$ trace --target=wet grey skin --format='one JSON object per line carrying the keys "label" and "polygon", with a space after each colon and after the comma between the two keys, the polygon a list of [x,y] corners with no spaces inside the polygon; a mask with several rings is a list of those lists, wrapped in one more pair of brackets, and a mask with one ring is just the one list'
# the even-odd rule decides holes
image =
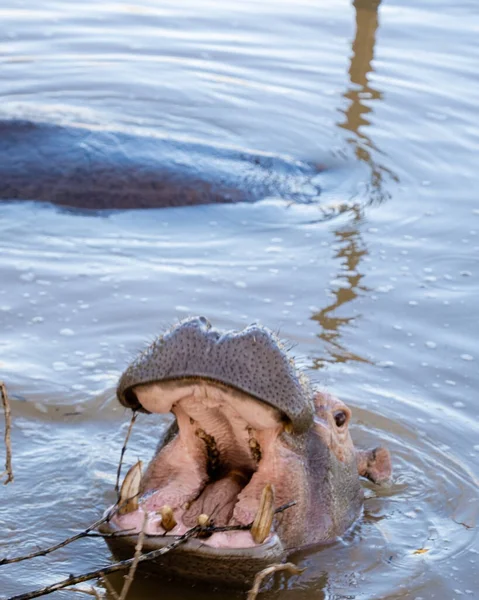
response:
{"label": "wet grey skin", "polygon": [[138,135],[92,127],[66,126],[22,120],[0,120],[0,200],[30,200],[48,202],[64,206],[95,210],[167,207],[215,203],[251,202],[270,196],[298,202],[317,202],[320,192],[318,178],[320,166],[266,153],[247,153],[232,149],[145,135]]}
{"label": "wet grey skin", "polygon": [[[142,504],[176,483],[178,475],[184,476],[185,453],[182,449],[178,468],[175,457],[169,464],[167,457],[177,456],[174,447],[185,448],[183,436],[189,427],[194,432],[198,423],[209,423],[212,429],[228,414],[242,414],[248,420],[252,413],[274,415],[271,425],[258,425],[255,435],[264,442],[259,460],[253,464],[250,457],[241,464],[248,481],[234,500],[236,510],[246,497],[255,502],[266,483],[275,488],[275,507],[294,500],[295,505],[276,517],[269,537],[262,543],[249,547],[212,547],[200,539],[193,539],[141,568],[153,572],[224,585],[240,586],[249,585],[258,571],[268,565],[282,560],[297,549],[333,542],[356,522],[362,513],[363,497],[360,475],[378,483],[386,482],[391,474],[390,457],[385,447],[363,452],[354,448],[348,429],[350,411],[341,401],[327,393],[314,390],[305,375],[298,370],[280,340],[267,328],[252,325],[240,331],[217,331],[203,316],[184,320],[163,334],[132,362],[120,379],[116,394],[121,404],[134,410],[146,411],[140,402],[166,402],[180,402],[175,411],[185,411],[180,431],[174,424],[159,445],[145,473],[140,488],[140,505],[151,514],[151,505]],[[124,537],[108,538],[107,542],[116,556],[123,558],[132,556],[138,536],[132,534]],[[219,416],[217,404],[211,404],[213,419],[203,421],[204,402],[216,402],[223,392],[227,395],[231,412]],[[145,540],[144,551],[156,550],[171,543],[171,534],[150,534]],[[219,431],[228,431],[227,443],[237,443],[247,421],[238,429],[237,416]],[[224,480],[224,473],[217,479],[209,479],[196,494],[193,504]],[[128,527],[120,518],[101,525],[102,532],[117,532]],[[232,473],[231,457],[226,450],[227,473]],[[203,397],[192,391],[207,386],[209,391]],[[177,390],[188,390],[184,406]],[[213,490],[210,494],[215,503],[222,501]],[[179,518],[183,519],[190,509],[189,503]],[[138,514],[134,512],[124,517],[136,519]],[[258,504],[253,504],[251,510],[256,514]],[[188,484],[188,477],[182,477],[183,484]],[[231,523],[229,516],[223,524]]]}

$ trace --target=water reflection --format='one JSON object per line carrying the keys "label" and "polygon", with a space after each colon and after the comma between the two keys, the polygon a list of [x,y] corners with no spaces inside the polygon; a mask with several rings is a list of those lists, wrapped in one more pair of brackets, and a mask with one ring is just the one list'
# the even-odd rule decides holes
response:
{"label": "water reflection", "polygon": [[373,71],[372,62],[374,58],[376,35],[379,23],[378,11],[381,0],[355,0],[354,4],[356,19],[356,31],[352,46],[352,52],[349,73],[350,86],[342,96],[349,102],[346,110],[340,110],[344,115],[344,119],[336,124],[351,133],[346,142],[353,148],[355,157],[369,166],[371,175],[368,192],[372,202],[380,202],[390,197],[384,185],[385,175],[397,182],[397,177],[386,167],[377,162],[377,155],[382,153],[363,129],[371,124],[368,116],[372,111],[372,104],[383,99],[382,91],[376,89],[370,84],[369,75]]}
{"label": "water reflection", "polygon": [[[379,24],[378,13],[380,0],[355,0],[356,30],[352,45],[352,53],[349,71],[350,86],[342,96],[348,100],[348,107],[343,112],[345,118],[337,125],[351,133],[346,142],[353,148],[356,158],[370,166],[371,178],[368,191],[371,201],[383,201],[388,195],[383,185],[385,173],[395,180],[396,178],[388,169],[375,161],[375,156],[380,152],[363,129],[371,123],[366,116],[373,110],[366,102],[382,100],[382,93],[371,86],[368,78],[372,69],[377,29]],[[359,270],[362,257],[367,254],[367,250],[361,238],[359,227],[361,219],[361,209],[354,205],[350,210],[352,218],[348,226],[336,229],[333,234],[340,245],[334,257],[340,261],[340,270],[335,283],[338,288],[333,290],[334,301],[329,305],[311,317],[321,325],[322,332],[317,336],[326,343],[327,356],[314,359],[313,368],[320,368],[331,362],[345,362],[351,360],[367,362],[365,358],[350,352],[341,344],[341,329],[351,324],[356,316],[338,316],[338,311],[357,297],[359,293],[369,291],[362,283],[363,276]]]}
{"label": "water reflection", "polygon": [[313,368],[320,368],[331,362],[345,362],[350,360],[368,362],[365,358],[348,351],[341,343],[341,329],[349,325],[355,320],[356,316],[341,316],[337,314],[341,307],[351,302],[362,292],[367,292],[368,288],[362,282],[364,276],[359,269],[362,259],[368,252],[359,232],[359,226],[361,215],[359,209],[351,209],[354,217],[346,227],[339,228],[333,232],[338,246],[334,258],[339,261],[340,270],[333,285],[337,288],[332,290],[334,299],[332,303],[312,316],[312,320],[317,321],[320,325],[323,331],[317,336],[325,342],[327,355],[313,360]]}

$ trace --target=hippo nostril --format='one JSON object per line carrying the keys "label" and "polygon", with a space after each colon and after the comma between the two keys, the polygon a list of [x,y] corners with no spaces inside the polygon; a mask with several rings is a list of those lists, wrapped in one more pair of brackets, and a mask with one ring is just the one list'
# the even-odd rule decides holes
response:
{"label": "hippo nostril", "polygon": [[207,329],[211,329],[212,326],[210,322],[206,317],[202,316],[201,315],[198,319],[200,323],[206,327]]}
{"label": "hippo nostril", "polygon": [[139,401],[137,396],[131,387],[130,389],[125,390],[124,395],[124,399],[128,407],[132,409],[133,410],[137,410],[141,408],[141,404]]}

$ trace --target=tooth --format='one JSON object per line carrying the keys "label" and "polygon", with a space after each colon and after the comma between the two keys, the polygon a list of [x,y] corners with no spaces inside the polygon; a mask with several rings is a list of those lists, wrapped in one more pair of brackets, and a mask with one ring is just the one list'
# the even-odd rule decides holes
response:
{"label": "tooth", "polygon": [[253,459],[257,462],[260,462],[262,455],[260,444],[258,442],[254,437],[250,437],[249,441],[249,445]]}
{"label": "tooth", "polygon": [[206,514],[203,513],[198,516],[197,521],[198,525],[202,527],[206,527],[210,525],[210,517]]}
{"label": "tooth", "polygon": [[274,490],[271,484],[267,483],[262,492],[259,507],[251,529],[251,534],[254,540],[258,544],[262,544],[270,533],[274,515]]}
{"label": "tooth", "polygon": [[118,513],[121,515],[132,512],[138,509],[138,498],[142,473],[142,461],[139,461],[129,469],[124,479],[120,492],[120,497],[118,502],[119,508]]}
{"label": "tooth", "polygon": [[162,519],[161,524],[163,528],[166,532],[170,531],[177,525],[172,508],[168,505],[164,505],[159,511]]}

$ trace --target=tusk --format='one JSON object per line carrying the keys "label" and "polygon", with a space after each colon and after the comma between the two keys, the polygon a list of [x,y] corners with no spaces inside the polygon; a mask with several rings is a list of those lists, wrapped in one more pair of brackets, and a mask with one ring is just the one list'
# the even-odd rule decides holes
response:
{"label": "tusk", "polygon": [[140,485],[142,474],[142,461],[139,461],[129,469],[126,475],[120,490],[120,497],[118,503],[119,507],[118,514],[123,515],[134,511],[138,509],[138,497],[140,490]]}
{"label": "tusk", "polygon": [[170,531],[177,525],[172,508],[168,505],[165,505],[158,511],[161,516],[161,525],[166,532]]}
{"label": "tusk", "polygon": [[272,485],[268,483],[265,486],[262,492],[259,507],[251,529],[251,534],[254,540],[258,544],[262,544],[268,536],[271,530],[274,514],[274,490]]}
{"label": "tusk", "polygon": [[204,514],[200,514],[197,519],[197,522],[200,527],[208,527],[210,524],[210,517],[206,514],[202,513]]}

